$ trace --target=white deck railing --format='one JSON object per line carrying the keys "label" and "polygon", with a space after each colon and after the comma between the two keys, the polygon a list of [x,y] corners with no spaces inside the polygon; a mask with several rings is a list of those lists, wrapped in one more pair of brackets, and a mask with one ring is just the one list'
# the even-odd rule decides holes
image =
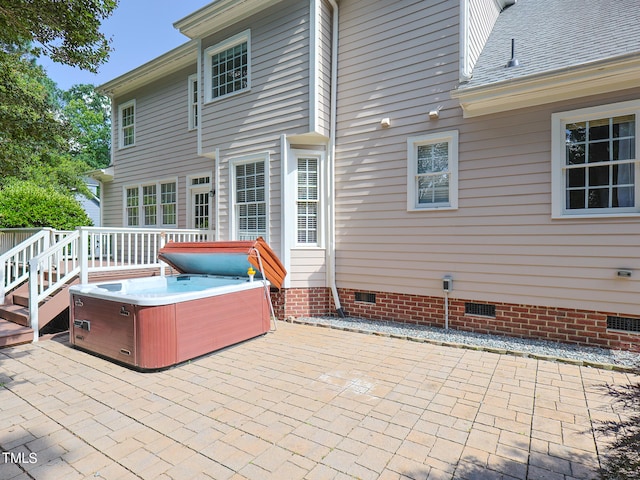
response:
{"label": "white deck railing", "polygon": [[49,247],[28,258],[29,300],[30,323],[34,331],[34,341],[38,340],[38,304],[79,274],[81,283],[88,283],[89,273],[139,269],[158,268],[160,275],[164,275],[166,265],[158,259],[158,251],[169,241],[191,242],[213,239],[213,231],[176,229],[170,230],[93,227],[80,227],[74,232],[57,232],[59,240]]}
{"label": "white deck railing", "polygon": [[27,280],[28,276],[30,259],[39,255],[49,247],[51,240],[51,230],[47,229],[21,229],[13,233],[5,229],[0,233],[1,245],[3,252],[0,256],[0,304],[3,304],[5,300],[5,294],[20,284]]}
{"label": "white deck railing", "polygon": [[178,229],[168,230],[91,227],[82,227],[79,229],[80,235],[80,252],[87,253],[81,256],[81,283],[88,283],[88,273],[147,268],[158,268],[160,274],[164,275],[165,265],[158,260],[158,252],[168,241],[184,242],[205,241],[214,237],[211,231]]}

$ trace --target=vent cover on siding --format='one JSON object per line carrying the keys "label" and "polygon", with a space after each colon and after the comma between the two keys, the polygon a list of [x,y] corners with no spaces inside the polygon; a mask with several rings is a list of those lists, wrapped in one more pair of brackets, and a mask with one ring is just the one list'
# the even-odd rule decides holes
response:
{"label": "vent cover on siding", "polygon": [[492,304],[485,304],[469,302],[465,302],[465,314],[474,315],[484,316],[489,317],[496,317],[496,306]]}
{"label": "vent cover on siding", "polygon": [[376,304],[376,297],[375,293],[359,292],[355,292],[355,301],[360,302],[372,303]]}
{"label": "vent cover on siding", "polygon": [[607,316],[607,328],[617,330],[631,332],[640,333],[640,318],[633,318],[614,316]]}

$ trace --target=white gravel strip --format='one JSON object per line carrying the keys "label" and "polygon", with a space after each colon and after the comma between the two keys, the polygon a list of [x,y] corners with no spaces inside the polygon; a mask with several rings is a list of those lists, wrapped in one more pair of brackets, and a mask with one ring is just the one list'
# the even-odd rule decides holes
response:
{"label": "white gravel strip", "polygon": [[594,367],[626,371],[640,368],[640,353],[617,350],[610,350],[598,347],[591,347],[540,340],[524,339],[504,336],[483,334],[425,326],[411,325],[388,321],[375,321],[351,317],[344,318],[332,317],[304,317],[291,320],[292,322],[339,329],[363,333],[381,335],[417,341],[500,353]]}

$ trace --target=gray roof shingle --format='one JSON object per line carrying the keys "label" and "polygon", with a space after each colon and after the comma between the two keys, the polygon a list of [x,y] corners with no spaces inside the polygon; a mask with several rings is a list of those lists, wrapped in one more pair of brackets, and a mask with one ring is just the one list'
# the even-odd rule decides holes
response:
{"label": "gray roof shingle", "polygon": [[[507,81],[577,66],[593,62],[640,52],[640,0],[520,0],[501,13],[475,66],[472,79],[468,83],[461,85],[460,89],[484,86],[497,82]],[[515,39],[515,55],[521,65],[511,68],[505,67],[511,56],[511,39]]]}

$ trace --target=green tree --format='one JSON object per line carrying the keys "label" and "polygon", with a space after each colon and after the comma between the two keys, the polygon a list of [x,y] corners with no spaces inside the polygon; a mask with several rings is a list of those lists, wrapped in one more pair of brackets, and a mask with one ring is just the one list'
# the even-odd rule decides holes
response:
{"label": "green tree", "polygon": [[4,186],[0,195],[0,228],[50,227],[63,230],[70,230],[83,225],[92,225],[92,221],[84,211],[77,200],[50,187],[42,187],[30,181],[15,181],[9,182]]}
{"label": "green tree", "polygon": [[107,60],[110,50],[109,41],[99,30],[102,21],[109,17],[118,5],[118,0],[28,0],[3,0],[0,4],[0,42],[6,45],[18,45],[25,41],[36,44],[35,55],[42,53],[57,62],[96,72],[99,65]]}
{"label": "green tree", "polygon": [[35,59],[24,44],[10,48],[0,49],[0,173],[2,177],[13,176],[20,176],[20,171],[38,158],[41,153],[52,150],[58,150],[65,147],[65,138],[68,134],[66,126],[57,119],[54,107],[51,84],[43,69],[35,63]]}
{"label": "green tree", "polygon": [[71,142],[70,149],[72,157],[85,163],[94,169],[103,168],[110,164],[110,144],[111,140],[110,109],[110,101],[108,97],[98,93],[93,85],[83,84],[75,85],[67,91],[62,93],[63,106],[61,112],[71,129]]}
{"label": "green tree", "polygon": [[12,178],[27,179],[42,185],[52,185],[70,194],[72,190],[82,190],[82,183],[78,177],[79,173],[90,168],[84,162],[88,148],[79,148],[79,136],[85,136],[81,129],[73,129],[69,122],[74,116],[67,118],[61,112],[63,100],[54,84],[35,60],[39,55],[47,55],[55,61],[95,72],[100,64],[105,62],[110,51],[109,42],[99,30],[101,22],[110,15],[117,6],[119,0],[1,0],[0,5],[0,188]]}

